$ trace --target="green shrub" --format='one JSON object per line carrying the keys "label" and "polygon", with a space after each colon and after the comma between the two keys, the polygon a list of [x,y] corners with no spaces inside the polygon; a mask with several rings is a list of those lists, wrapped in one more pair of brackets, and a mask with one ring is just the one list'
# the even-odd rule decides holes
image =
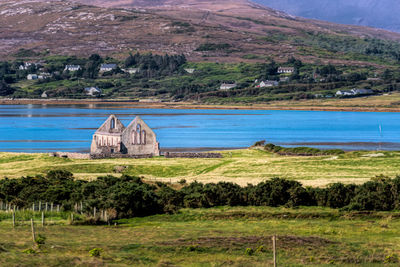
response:
{"label": "green shrub", "polygon": [[100,248],[95,248],[89,251],[89,255],[92,257],[100,257],[102,252],[104,251]]}
{"label": "green shrub", "polygon": [[246,248],[245,253],[246,255],[251,256],[254,254],[254,250],[251,248]]}

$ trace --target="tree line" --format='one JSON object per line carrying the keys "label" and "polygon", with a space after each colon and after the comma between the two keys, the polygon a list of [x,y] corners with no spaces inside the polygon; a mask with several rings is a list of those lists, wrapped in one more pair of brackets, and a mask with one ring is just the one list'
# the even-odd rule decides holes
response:
{"label": "tree line", "polygon": [[134,216],[146,216],[155,214],[176,212],[181,208],[206,208],[218,206],[285,206],[289,207],[306,206],[321,206],[345,210],[368,211],[388,211],[400,209],[400,175],[393,179],[383,176],[379,176],[361,185],[336,183],[332,184],[325,188],[304,187],[297,181],[275,178],[260,183],[256,185],[249,184],[243,187],[230,182],[209,183],[205,184],[197,182],[188,183],[181,181],[181,188],[177,189],[172,188],[168,183],[157,182],[153,184],[143,182],[140,178],[124,175],[119,178],[111,176],[103,176],[93,181],[75,180],[71,172],[60,170],[51,171],[46,175],[29,176],[16,179],[0,179],[0,200],[19,207],[29,207],[34,203],[40,201],[53,203],[62,205],[65,211],[72,210],[75,203],[84,201],[89,213],[95,207],[99,209],[113,209],[119,218],[128,218]]}

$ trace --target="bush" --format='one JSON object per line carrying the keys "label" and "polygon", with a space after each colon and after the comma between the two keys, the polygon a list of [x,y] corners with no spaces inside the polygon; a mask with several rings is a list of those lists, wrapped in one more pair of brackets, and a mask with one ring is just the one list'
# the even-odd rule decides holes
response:
{"label": "bush", "polygon": [[102,252],[104,251],[100,248],[95,248],[89,251],[89,255],[92,257],[100,257]]}
{"label": "bush", "polygon": [[251,248],[246,248],[245,253],[246,255],[251,256],[254,254],[254,250]]}

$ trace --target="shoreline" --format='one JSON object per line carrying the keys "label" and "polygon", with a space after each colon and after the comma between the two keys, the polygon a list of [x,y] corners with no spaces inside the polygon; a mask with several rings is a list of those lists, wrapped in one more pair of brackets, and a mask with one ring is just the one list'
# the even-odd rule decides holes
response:
{"label": "shoreline", "polygon": [[108,100],[72,99],[0,99],[0,105],[30,105],[28,104],[37,105],[104,105],[108,104],[113,105],[129,105],[133,108],[160,109],[214,109],[227,110],[231,109],[236,110],[282,110],[305,111],[315,111],[360,112],[400,112],[400,108],[378,107],[346,107],[340,106],[336,107],[332,106],[313,106],[301,105],[297,106],[288,104],[287,106],[276,105],[275,103],[267,104],[251,104],[247,105],[233,104],[226,105],[210,104],[202,104],[190,102],[141,102],[126,100],[120,100],[112,99]]}

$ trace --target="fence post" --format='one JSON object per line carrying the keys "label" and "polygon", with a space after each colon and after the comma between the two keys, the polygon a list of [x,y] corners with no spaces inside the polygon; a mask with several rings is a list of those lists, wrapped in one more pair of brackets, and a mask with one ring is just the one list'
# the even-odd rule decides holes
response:
{"label": "fence post", "polygon": [[276,251],[276,235],[273,235],[272,239],[273,251],[273,266],[276,267],[277,267]]}
{"label": "fence post", "polygon": [[52,201],[51,206],[51,212],[53,212],[53,205],[54,203]]}
{"label": "fence post", "polygon": [[39,205],[39,211],[41,211],[42,202],[40,200]]}
{"label": "fence post", "polygon": [[33,211],[35,211],[35,203],[33,203],[32,208]]}
{"label": "fence post", "polygon": [[44,222],[45,218],[43,210],[42,212],[41,216],[42,214],[41,218],[42,220],[41,219],[42,225],[43,228],[44,226]]}
{"label": "fence post", "polygon": [[12,217],[13,228],[15,228],[15,210],[13,210]]}
{"label": "fence post", "polygon": [[36,243],[36,238],[35,234],[34,223],[33,218],[31,218],[31,224],[32,238],[34,243]]}

